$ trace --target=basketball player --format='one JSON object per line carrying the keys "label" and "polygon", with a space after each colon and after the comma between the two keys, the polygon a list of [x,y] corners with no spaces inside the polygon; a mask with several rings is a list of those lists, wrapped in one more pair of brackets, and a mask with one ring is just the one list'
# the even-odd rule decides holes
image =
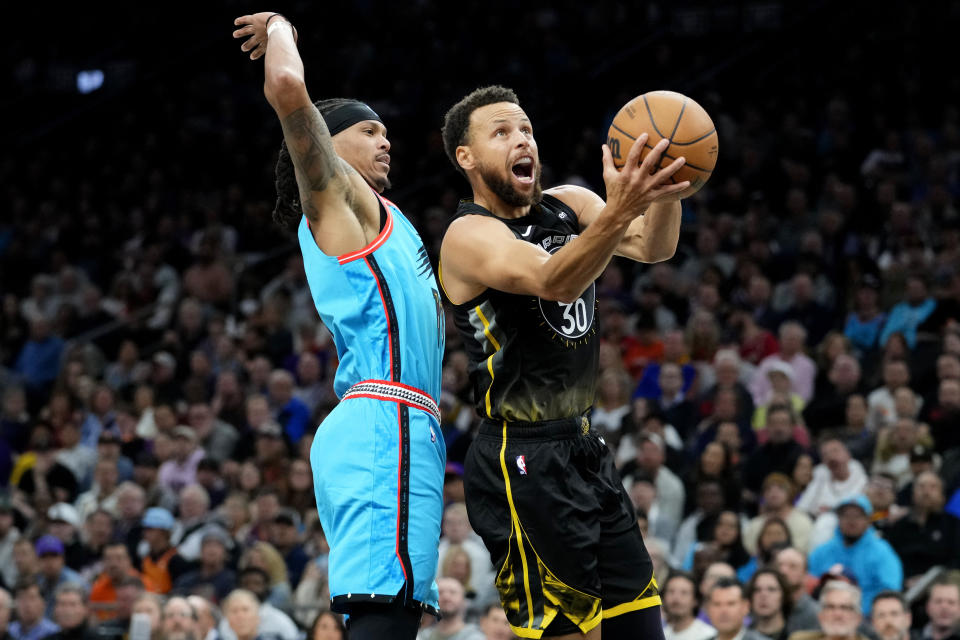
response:
{"label": "basketball player", "polygon": [[472,186],[473,202],[462,202],[442,241],[440,277],[470,357],[477,409],[484,419],[465,463],[465,495],[471,524],[485,542],[498,573],[496,581],[502,603],[515,634],[522,637],[600,638],[609,639],[663,637],[658,589],[649,557],[610,452],[597,432],[590,430],[587,417],[597,386],[599,340],[596,330],[594,282],[615,253],[648,263],[671,258],[679,240],[680,214],[679,194],[689,182],[671,183],[671,177],[684,163],[681,157],[656,170],[667,141],[660,142],[638,166],[644,135],[633,146],[622,171],[616,171],[609,148],[602,147],[607,200],[578,186],[560,186],[541,192],[538,150],[532,125],[512,90],[496,86],[477,89],[451,108],[445,116],[443,135],[446,153]]}
{"label": "basketball player", "polygon": [[282,14],[260,13],[235,19],[235,38],[248,37],[241,48],[254,58],[265,57],[265,95],[281,121],[285,143],[277,169],[278,202],[275,218],[295,218],[308,283],[320,316],[333,335],[339,358],[334,387],[341,401],[318,428],[310,454],[320,519],[330,545],[329,584],[333,611],[348,613],[351,639],[415,638],[423,610],[436,613],[438,592],[434,582],[442,511],[445,447],[439,427],[438,405],[444,337],[440,299],[436,280],[419,235],[397,207],[379,194],[389,186],[390,148],[384,124],[370,106],[354,100],[327,100],[315,106],[308,97],[294,29]]}

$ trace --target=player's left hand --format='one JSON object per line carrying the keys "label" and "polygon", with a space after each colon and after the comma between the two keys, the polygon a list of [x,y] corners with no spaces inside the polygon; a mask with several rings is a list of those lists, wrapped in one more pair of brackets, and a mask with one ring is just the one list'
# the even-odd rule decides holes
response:
{"label": "player's left hand", "polygon": [[[235,18],[234,25],[240,27],[233,32],[233,38],[248,38],[241,46],[241,51],[250,52],[250,59],[255,60],[265,55],[267,43],[267,23],[273,15],[275,20],[282,20],[289,22],[286,17],[275,12],[261,12],[251,15],[247,15]],[[297,40],[297,32],[291,23],[295,43]]]}

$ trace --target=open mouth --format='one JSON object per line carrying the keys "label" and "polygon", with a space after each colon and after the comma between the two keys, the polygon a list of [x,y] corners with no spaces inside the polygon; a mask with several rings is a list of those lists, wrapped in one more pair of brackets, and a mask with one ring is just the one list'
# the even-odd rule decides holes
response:
{"label": "open mouth", "polygon": [[519,159],[511,168],[513,175],[523,184],[532,184],[534,180],[534,166],[533,159],[527,155]]}

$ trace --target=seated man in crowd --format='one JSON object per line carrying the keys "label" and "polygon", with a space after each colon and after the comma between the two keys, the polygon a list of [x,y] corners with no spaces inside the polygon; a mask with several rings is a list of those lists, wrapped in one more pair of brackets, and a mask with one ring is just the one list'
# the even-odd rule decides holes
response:
{"label": "seated man in crowd", "polygon": [[839,523],[834,537],[811,552],[809,558],[809,570],[815,576],[821,576],[836,565],[840,565],[855,577],[866,602],[871,603],[873,598],[881,591],[889,589],[898,590],[902,587],[903,571],[900,559],[888,542],[879,537],[870,524],[872,508],[867,498],[863,494],[841,501],[836,508]]}
{"label": "seated man in crowd", "polygon": [[867,640],[857,632],[863,616],[861,606],[861,592],[859,588],[843,580],[830,580],[823,586],[819,597],[820,611],[818,617],[821,630],[807,631],[799,631],[790,635],[788,640]]}

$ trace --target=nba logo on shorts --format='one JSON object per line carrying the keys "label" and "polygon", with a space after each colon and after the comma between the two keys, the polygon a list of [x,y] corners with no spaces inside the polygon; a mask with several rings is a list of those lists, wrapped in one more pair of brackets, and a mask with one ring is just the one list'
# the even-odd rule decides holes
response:
{"label": "nba logo on shorts", "polygon": [[521,475],[526,475],[527,473],[525,459],[525,455],[518,455],[516,458],[516,464]]}

